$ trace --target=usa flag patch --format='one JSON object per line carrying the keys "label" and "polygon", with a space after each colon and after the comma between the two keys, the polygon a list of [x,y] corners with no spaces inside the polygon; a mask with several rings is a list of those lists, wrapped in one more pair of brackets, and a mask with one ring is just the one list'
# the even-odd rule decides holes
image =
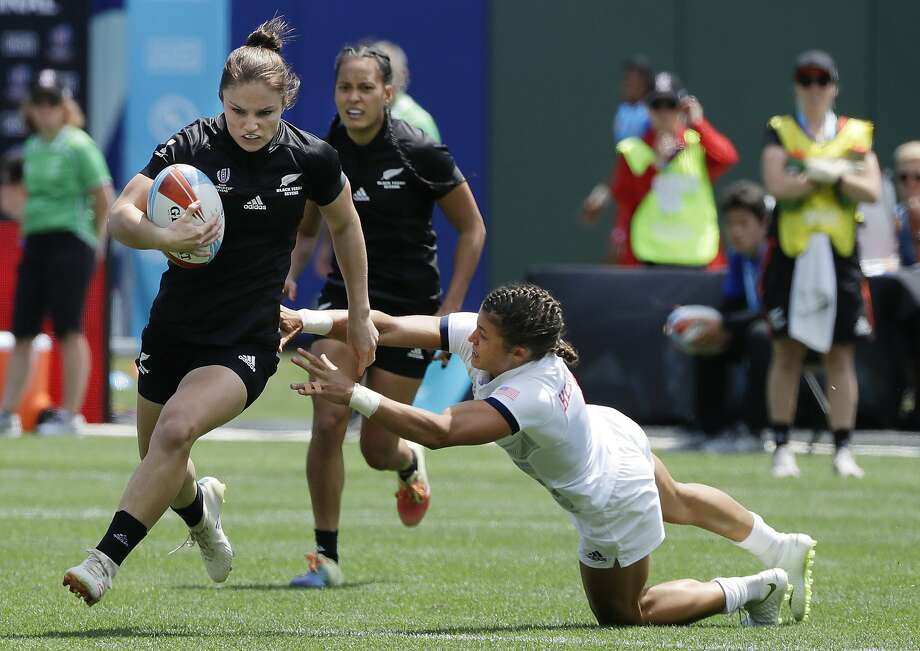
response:
{"label": "usa flag patch", "polygon": [[494,393],[497,395],[505,396],[514,401],[520,394],[518,390],[512,387],[508,386],[500,386]]}

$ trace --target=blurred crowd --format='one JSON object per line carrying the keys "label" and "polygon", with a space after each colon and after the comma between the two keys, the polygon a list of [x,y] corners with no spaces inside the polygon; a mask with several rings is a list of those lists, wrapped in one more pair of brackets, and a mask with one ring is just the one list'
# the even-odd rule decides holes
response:
{"label": "blurred crowd", "polygon": [[[653,70],[647,58],[639,54],[623,62],[619,106],[613,119],[612,134],[616,155],[608,182],[597,184],[582,203],[581,220],[589,225],[598,222],[608,205],[614,208],[606,262],[617,265],[708,269],[726,271],[719,318],[699,319],[689,348],[697,367],[695,424],[700,446],[712,452],[760,450],[764,433],[776,443],[772,473],[778,477],[798,476],[799,469],[789,444],[789,431],[795,420],[801,378],[822,407],[835,442],[834,471],[851,478],[864,475],[848,445],[855,422],[858,394],[854,362],[854,343],[872,336],[874,320],[865,276],[914,266],[920,259],[920,142],[905,142],[894,151],[894,170],[881,171],[873,147],[873,123],[835,113],[840,74],[831,54],[812,49],[799,55],[789,68],[795,100],[787,115],[765,116],[760,179],[736,181],[717,195],[712,185],[739,160],[734,144],[706,118],[702,101],[690,93],[673,72]],[[741,367],[745,380],[741,400],[729,405],[731,368]],[[823,370],[824,387],[814,375]],[[912,362],[916,386],[918,363]],[[918,421],[916,411],[906,417]]]}

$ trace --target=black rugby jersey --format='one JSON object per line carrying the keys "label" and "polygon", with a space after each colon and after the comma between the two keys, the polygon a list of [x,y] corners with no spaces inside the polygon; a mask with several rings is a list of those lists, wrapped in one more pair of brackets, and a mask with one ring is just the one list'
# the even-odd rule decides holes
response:
{"label": "black rugby jersey", "polygon": [[[405,303],[425,302],[438,299],[440,295],[436,237],[432,224],[432,215],[435,202],[465,181],[446,146],[434,142],[420,130],[401,120],[388,118],[378,134],[368,145],[358,145],[349,138],[343,125],[335,124],[328,137],[329,143],[338,151],[342,166],[351,184],[354,204],[360,217],[367,249],[370,297]],[[328,283],[344,287],[343,276],[334,259],[333,268]],[[392,142],[391,133],[397,139],[404,154],[423,180],[407,166]]]}
{"label": "black rugby jersey", "polygon": [[195,166],[210,178],[221,197],[225,214],[225,236],[214,260],[200,268],[183,268],[171,263],[161,279],[159,291],[151,310],[148,328],[157,335],[195,344],[230,345],[249,343],[276,347],[279,340],[279,307],[284,280],[290,267],[290,257],[307,198],[322,206],[334,201],[346,183],[335,150],[321,139],[282,120],[278,132],[267,146],[252,154],[239,147],[228,134],[224,116],[196,120],[157,148],[141,174],[153,178],[169,164],[183,163]]}

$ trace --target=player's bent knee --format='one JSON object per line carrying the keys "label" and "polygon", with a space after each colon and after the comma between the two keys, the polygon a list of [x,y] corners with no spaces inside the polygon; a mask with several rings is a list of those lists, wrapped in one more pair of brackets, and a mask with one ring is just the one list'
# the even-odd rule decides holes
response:
{"label": "player's bent knee", "polygon": [[160,447],[169,451],[184,450],[188,452],[199,436],[195,423],[190,419],[180,414],[169,414],[161,417],[154,431],[150,445]]}
{"label": "player's bent knee", "polygon": [[314,416],[312,436],[312,441],[322,446],[326,445],[339,446],[342,444],[347,429],[348,421],[348,411],[344,415],[334,412],[332,413],[318,413]]}
{"label": "player's bent knee", "polygon": [[391,470],[394,448],[381,448],[378,443],[372,443],[363,437],[360,444],[362,454],[369,467],[375,470]]}

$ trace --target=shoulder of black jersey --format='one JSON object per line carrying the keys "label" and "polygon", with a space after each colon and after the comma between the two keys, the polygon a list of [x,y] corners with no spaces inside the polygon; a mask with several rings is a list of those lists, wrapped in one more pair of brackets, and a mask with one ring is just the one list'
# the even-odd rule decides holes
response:
{"label": "shoulder of black jersey", "polygon": [[316,156],[325,158],[335,154],[333,147],[320,137],[310,132],[301,129],[283,119],[280,127],[281,131],[275,143],[275,147],[284,147],[294,152],[295,156],[309,158]]}
{"label": "shoulder of black jersey", "polygon": [[431,138],[422,130],[402,120],[396,118],[390,117],[390,129],[393,134],[399,141],[401,145],[407,146],[409,150],[425,149],[432,147],[441,148],[442,146]]}
{"label": "shoulder of black jersey", "polygon": [[221,124],[222,122],[219,117],[205,117],[199,118],[179,130],[174,136],[183,139],[185,144],[193,151],[201,147],[209,144],[213,138],[225,131]]}

